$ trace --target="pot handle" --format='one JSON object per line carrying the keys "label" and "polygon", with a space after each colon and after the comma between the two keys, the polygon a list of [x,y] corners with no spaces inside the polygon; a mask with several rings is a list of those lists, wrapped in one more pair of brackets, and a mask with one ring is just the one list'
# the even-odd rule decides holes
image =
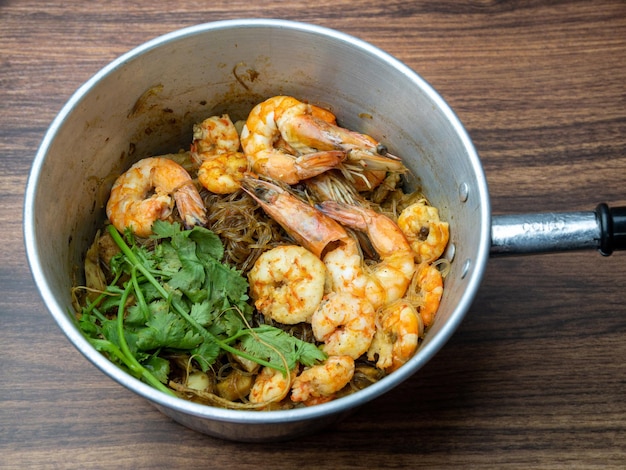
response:
{"label": "pot handle", "polygon": [[602,203],[597,206],[595,211],[579,212],[547,213],[504,215],[494,215],[492,218],[490,255],[521,255],[596,248],[604,256],[610,255],[613,250],[626,250],[626,207],[609,208],[607,204]]}

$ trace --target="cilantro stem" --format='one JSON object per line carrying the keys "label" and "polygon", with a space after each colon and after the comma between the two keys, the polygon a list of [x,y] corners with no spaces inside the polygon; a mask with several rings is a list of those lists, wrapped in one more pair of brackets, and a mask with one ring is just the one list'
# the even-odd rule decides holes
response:
{"label": "cilantro stem", "polygon": [[[100,293],[96,299],[92,302],[88,303],[88,305],[83,309],[82,313],[83,315],[90,314],[92,311],[96,310],[96,306],[100,304],[103,299],[110,294],[108,291],[103,291],[105,292]],[[113,281],[110,285],[115,285],[118,281],[122,273],[118,273]]]}
{"label": "cilantro stem", "polygon": [[130,350],[124,334],[124,328],[123,324],[125,307],[128,297],[133,289],[133,283],[129,281],[123,293],[118,307],[117,320],[117,329],[121,350],[121,351],[127,360],[127,364],[131,369],[134,372],[141,376],[152,386],[165,393],[176,396],[173,392],[164,385],[151,373],[138,362]]}
{"label": "cilantro stem", "polygon": [[[270,367],[278,370],[282,372],[286,372],[284,368],[265,360],[256,357],[246,352],[233,347],[229,343],[230,339],[223,341],[211,333],[189,315],[185,309],[177,301],[172,301],[171,304],[178,314],[191,324],[195,330],[203,336],[206,341],[210,341],[215,343],[223,350],[253,361],[261,365]],[[137,257],[123,239],[117,230],[112,224],[107,227],[112,238],[122,251],[133,268],[142,273],[148,282],[152,284],[163,299],[169,300],[171,296],[160,282],[154,276],[150,271]]]}
{"label": "cilantro stem", "polygon": [[144,318],[148,318],[149,313],[149,309],[147,304],[143,293],[140,288],[136,269],[133,267],[132,272],[131,280],[134,288],[136,298],[139,305]]}

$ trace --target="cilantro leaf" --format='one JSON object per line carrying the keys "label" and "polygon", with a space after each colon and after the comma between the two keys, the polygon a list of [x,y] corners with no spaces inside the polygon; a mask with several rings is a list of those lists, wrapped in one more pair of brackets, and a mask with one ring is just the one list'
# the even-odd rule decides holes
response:
{"label": "cilantro leaf", "polygon": [[182,349],[192,349],[202,342],[202,337],[187,327],[185,320],[180,317],[169,310],[156,310],[153,314],[152,318],[147,321],[144,327],[136,330],[137,339],[136,344],[137,348],[141,350],[148,351],[163,347],[167,348]]}
{"label": "cilantro leaf", "polygon": [[287,363],[289,370],[292,370],[298,362],[306,366],[314,365],[317,361],[322,361],[326,359],[326,354],[314,345],[301,340],[292,336],[284,331],[269,325],[263,325],[248,331],[250,332],[241,341],[241,349],[248,352],[256,357],[268,360],[269,362],[282,368],[284,359]]}
{"label": "cilantro leaf", "polygon": [[219,357],[221,350],[220,346],[216,342],[205,341],[196,348],[191,351],[191,355],[199,365],[202,370],[206,372],[217,359]]}
{"label": "cilantro leaf", "polygon": [[169,361],[155,354],[150,356],[147,360],[143,361],[143,365],[162,383],[167,383],[170,370],[170,363]]}

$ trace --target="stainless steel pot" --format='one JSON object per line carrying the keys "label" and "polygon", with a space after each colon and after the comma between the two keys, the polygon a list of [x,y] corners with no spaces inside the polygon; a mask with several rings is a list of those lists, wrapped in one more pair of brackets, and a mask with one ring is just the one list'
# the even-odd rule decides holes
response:
{"label": "stainless steel pot", "polygon": [[[78,89],[52,123],[35,158],[26,189],[24,220],[26,252],[36,284],[49,311],[73,345],[104,373],[146,399],[166,415],[195,430],[218,437],[243,441],[262,441],[293,438],[333,423],[354,409],[388,391],[415,373],[444,345],[462,321],[480,285],[490,252],[502,253],[600,247],[606,255],[614,248],[624,248],[624,210],[601,206],[596,212],[503,217],[492,220],[488,190],[480,160],[463,126],[441,97],[416,73],[386,53],[354,37],[317,26],[277,20],[238,20],[205,24],[174,32],[150,41],[115,60]],[[369,133],[386,143],[392,153],[402,156],[417,178],[413,183],[420,186],[451,226],[451,241],[445,256],[453,261],[438,316],[415,356],[404,367],[363,391],[320,406],[286,411],[259,412],[216,409],[167,396],[123,372],[99,353],[85,340],[72,321],[70,288],[80,274],[84,254],[104,216],[104,208],[113,179],[140,157],[177,151],[190,143],[192,124],[211,114],[229,112],[235,119],[244,117],[256,102],[277,94],[291,95],[332,108],[344,126]]]}

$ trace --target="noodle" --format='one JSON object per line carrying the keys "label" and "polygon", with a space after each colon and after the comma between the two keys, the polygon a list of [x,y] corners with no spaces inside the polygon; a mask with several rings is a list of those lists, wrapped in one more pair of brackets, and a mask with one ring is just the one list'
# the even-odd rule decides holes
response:
{"label": "noodle", "polygon": [[282,242],[286,242],[284,231],[276,222],[266,216],[253,199],[241,189],[234,193],[226,195],[219,195],[203,190],[203,197],[206,207],[209,207],[207,227],[215,233],[222,239],[225,249],[225,262],[235,267],[246,274],[262,252]]}

